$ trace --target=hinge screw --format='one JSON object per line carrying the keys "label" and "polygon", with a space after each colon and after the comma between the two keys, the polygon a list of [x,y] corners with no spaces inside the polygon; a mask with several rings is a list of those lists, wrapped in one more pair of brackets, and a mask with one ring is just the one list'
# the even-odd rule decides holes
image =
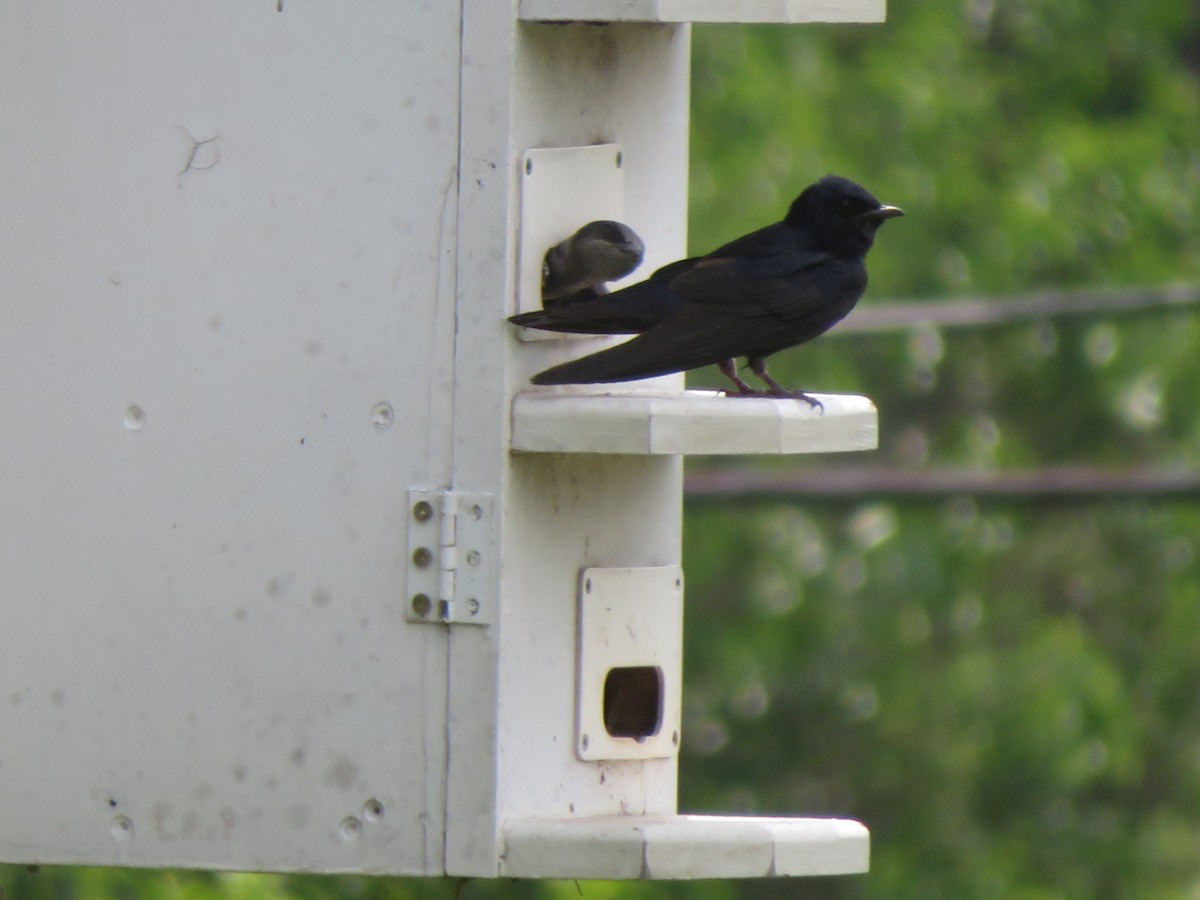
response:
{"label": "hinge screw", "polygon": [[420,568],[425,568],[429,566],[432,561],[432,551],[427,547],[419,547],[413,551],[412,558],[414,564]]}
{"label": "hinge screw", "polygon": [[433,506],[427,501],[418,501],[413,508],[413,515],[416,520],[422,522],[428,521],[433,516]]}
{"label": "hinge screw", "polygon": [[414,613],[423,618],[429,614],[432,608],[432,603],[431,599],[427,594],[419,593],[412,598],[411,605]]}
{"label": "hinge screw", "polygon": [[469,614],[473,616],[478,614],[480,607],[479,599],[471,598],[466,601],[466,607]]}

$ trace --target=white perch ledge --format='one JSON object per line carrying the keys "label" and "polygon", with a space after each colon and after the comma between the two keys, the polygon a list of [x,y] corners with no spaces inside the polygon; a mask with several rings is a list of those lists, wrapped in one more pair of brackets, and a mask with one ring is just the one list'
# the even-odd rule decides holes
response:
{"label": "white perch ledge", "polygon": [[792,24],[821,22],[876,23],[885,21],[886,0],[519,0],[519,19],[533,21],[647,22],[770,23]]}
{"label": "white perch ledge", "polygon": [[616,393],[590,394],[527,391],[513,399],[511,449],[517,452],[534,452],[651,455],[730,455],[823,453],[876,449],[878,441],[877,410],[869,399],[855,395],[813,394],[824,406],[823,413],[802,401],[788,399],[727,397],[712,391],[688,391],[674,394]]}
{"label": "white perch ledge", "polygon": [[500,875],[521,878],[644,879],[757,878],[765,877],[843,875],[867,872],[869,861],[869,831],[859,822],[846,819],[671,815],[585,817],[507,821]]}

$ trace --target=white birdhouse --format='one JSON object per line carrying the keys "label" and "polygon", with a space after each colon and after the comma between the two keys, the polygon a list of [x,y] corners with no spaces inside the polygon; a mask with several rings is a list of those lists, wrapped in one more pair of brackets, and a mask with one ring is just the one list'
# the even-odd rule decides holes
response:
{"label": "white birdhouse", "polygon": [[682,391],[681,375],[620,387],[531,389],[528,375],[612,338],[525,340],[504,318],[538,305],[545,250],[591,219],[620,219],[646,240],[646,260],[632,281],[685,253],[690,21],[882,21],[884,0],[538,0],[325,4],[293,0],[136,4],[8,4],[0,13],[0,109],[7,133],[0,172],[0,454],[0,861],[518,877],[682,878],[852,873],[867,868],[867,830],[849,820],[677,816],[684,574],[680,566],[681,456],[691,453],[790,453],[863,449],[875,445],[875,410],[865,398],[825,396],[823,417],[796,401],[741,401]]}

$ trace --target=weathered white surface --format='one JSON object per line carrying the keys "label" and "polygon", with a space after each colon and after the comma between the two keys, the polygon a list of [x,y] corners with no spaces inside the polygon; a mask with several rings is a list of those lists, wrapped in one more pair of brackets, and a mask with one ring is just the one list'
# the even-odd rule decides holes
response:
{"label": "weathered white surface", "polygon": [[[587,568],[580,573],[578,660],[577,680],[578,700],[576,751],[581,760],[651,759],[678,755],[681,721],[682,671],[683,570],[678,566],[628,568]],[[661,717],[658,731],[639,740],[628,737],[615,737],[607,734],[603,712],[606,675],[616,667],[656,666],[662,674]]]}
{"label": "weathered white surface", "polygon": [[202,5],[48,2],[0,4],[0,114],[5,134],[0,171],[0,754],[0,859],[13,862],[440,873],[445,780],[446,630],[404,622],[407,490],[449,481],[458,97],[459,5],[365,1],[354,6],[219,0]]}
{"label": "weathered white surface", "polygon": [[[674,758],[583,762],[574,753],[576,718],[575,662],[577,589],[580,570],[589,566],[660,566],[680,563],[682,465],[672,457],[519,457],[508,452],[511,398],[533,372],[570,356],[576,345],[556,340],[522,344],[504,317],[513,312],[516,247],[515,215],[522,155],[529,148],[570,147],[618,141],[624,146],[625,222],[646,240],[648,269],[685,255],[689,38],[687,26],[620,25],[608,27],[514,23],[511,7],[488,0],[468,0],[464,8],[464,145],[460,200],[458,380],[455,386],[454,482],[462,490],[500,490],[501,577],[499,619],[490,629],[451,629],[450,695],[471,696],[476,707],[495,709],[494,717],[451,714],[449,725],[447,871],[453,874],[497,874],[502,822],[507,819],[626,812],[670,813],[676,808],[676,766]],[[497,76],[511,66],[511,84]],[[511,122],[496,112],[512,108]],[[515,46],[505,30],[515,28]]]}
{"label": "weathered white surface", "polygon": [[696,391],[668,394],[634,392],[596,394],[559,391],[527,391],[514,397],[512,412],[512,450],[525,452],[613,454],[787,454],[865,450],[877,447],[877,412],[869,399],[854,395],[812,394],[824,404],[823,413],[802,401],[788,399],[727,397],[715,392]]}
{"label": "weathered white surface", "polygon": [[514,820],[504,824],[505,849],[501,874],[513,877],[545,877],[595,879],[627,879],[640,878],[683,879],[852,874],[868,871],[869,835],[864,826],[853,820],[822,818],[727,817],[683,815],[634,817],[622,816],[565,818],[554,820]]}
{"label": "weathered white surface", "polygon": [[[0,591],[5,646],[0,656],[0,860],[16,862],[497,875],[505,820],[675,811],[675,759],[580,761],[575,753],[576,584],[581,568],[679,564],[682,464],[677,456],[510,453],[511,400],[533,373],[577,350],[557,341],[522,347],[507,324],[516,288],[519,159],[524,149],[622,142],[626,222],[646,240],[649,269],[685,255],[689,33],[685,25],[548,26],[514,21],[514,5],[485,0],[416,5],[367,0],[350,8],[295,2],[125,5],[48,2],[0,6],[0,113],[10,134],[0,172],[0,269],[4,274],[0,351]],[[407,623],[409,490],[450,488],[496,497],[501,576],[489,626]],[[643,853],[638,870],[669,873],[670,864]]]}
{"label": "weathered white surface", "polygon": [[505,317],[514,313],[518,261],[519,197],[525,150],[622,142],[625,221],[646,240],[648,268],[679,258],[685,250],[689,41],[686,26],[554,26],[517,23],[513,5],[487,0],[463,0],[462,174],[458,183],[458,307],[453,394],[452,482],[457,489],[496,494],[502,559],[497,617],[490,628],[450,628],[446,872],[457,875],[496,875],[505,818],[675,810],[675,759],[581,762],[575,754],[576,594],[580,570],[590,565],[652,566],[678,564],[682,475],[679,460],[666,458],[517,459],[508,450],[511,397],[532,372],[569,356],[568,341],[520,342]]}
{"label": "weathered white surface", "polygon": [[751,23],[795,23],[828,22],[876,23],[885,21],[887,0],[519,0],[519,14],[522,19],[538,21],[605,21]]}
{"label": "weathered white surface", "polygon": [[[498,535],[504,531],[503,469],[490,436],[505,427],[495,412],[505,394],[503,382],[506,348],[501,338],[504,316],[511,314],[515,287],[517,176],[510,117],[516,32],[510,5],[491,0],[462,0],[461,93],[456,274],[458,313],[455,330],[455,376],[452,386],[453,439],[448,450],[451,483],[458,489],[484,491],[497,497]],[[501,648],[498,627],[504,604],[505,561],[501,551],[501,585],[492,626],[485,628],[459,627],[449,629],[448,675],[450,696],[470,698],[446,720],[447,751],[445,841],[446,874],[488,876],[496,872],[497,833],[495,810],[499,779],[496,742],[497,670]]]}
{"label": "weathered white surface", "polygon": [[[604,219],[622,221],[624,216],[623,148],[618,142],[578,147],[554,148],[530,148],[523,155],[520,171],[521,210],[518,273],[518,312],[542,309],[541,287],[544,258],[549,249],[589,222]],[[522,340],[564,339],[565,335],[534,329],[522,329]],[[640,280],[641,275],[634,275],[629,281]]]}

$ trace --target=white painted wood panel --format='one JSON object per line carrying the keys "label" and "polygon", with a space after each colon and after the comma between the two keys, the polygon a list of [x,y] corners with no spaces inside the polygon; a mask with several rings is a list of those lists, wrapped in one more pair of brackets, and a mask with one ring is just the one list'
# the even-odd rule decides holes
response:
{"label": "white painted wood panel", "polygon": [[458,101],[458,8],[368,1],[349,9],[302,3],[126,4],[104,0],[82,6],[53,1],[0,6],[0,113],[6,133],[0,169],[0,566],[0,859],[15,862],[440,873],[445,774],[446,633],[404,620],[406,491],[448,481]]}
{"label": "white painted wood panel", "polygon": [[[552,460],[513,457],[508,442],[511,398],[537,369],[566,357],[573,341],[522,343],[505,318],[515,311],[521,176],[525,151],[620,142],[623,148],[624,221],[647,241],[647,270],[684,255],[686,222],[689,33],[685,26],[551,26],[516,23],[501,3],[469,0],[464,7],[463,176],[460,182],[459,307],[456,347],[454,484],[462,490],[499,491],[501,568],[498,616],[491,627],[450,630],[450,691],[454,708],[449,720],[447,871],[453,874],[497,875],[503,823],[507,818],[610,813],[673,812],[677,790],[674,758],[581,762],[574,752],[576,725],[576,594],[580,570],[589,566],[663,566],[679,564],[682,470],[676,458],[583,458]],[[528,251],[537,259],[548,247]]]}

